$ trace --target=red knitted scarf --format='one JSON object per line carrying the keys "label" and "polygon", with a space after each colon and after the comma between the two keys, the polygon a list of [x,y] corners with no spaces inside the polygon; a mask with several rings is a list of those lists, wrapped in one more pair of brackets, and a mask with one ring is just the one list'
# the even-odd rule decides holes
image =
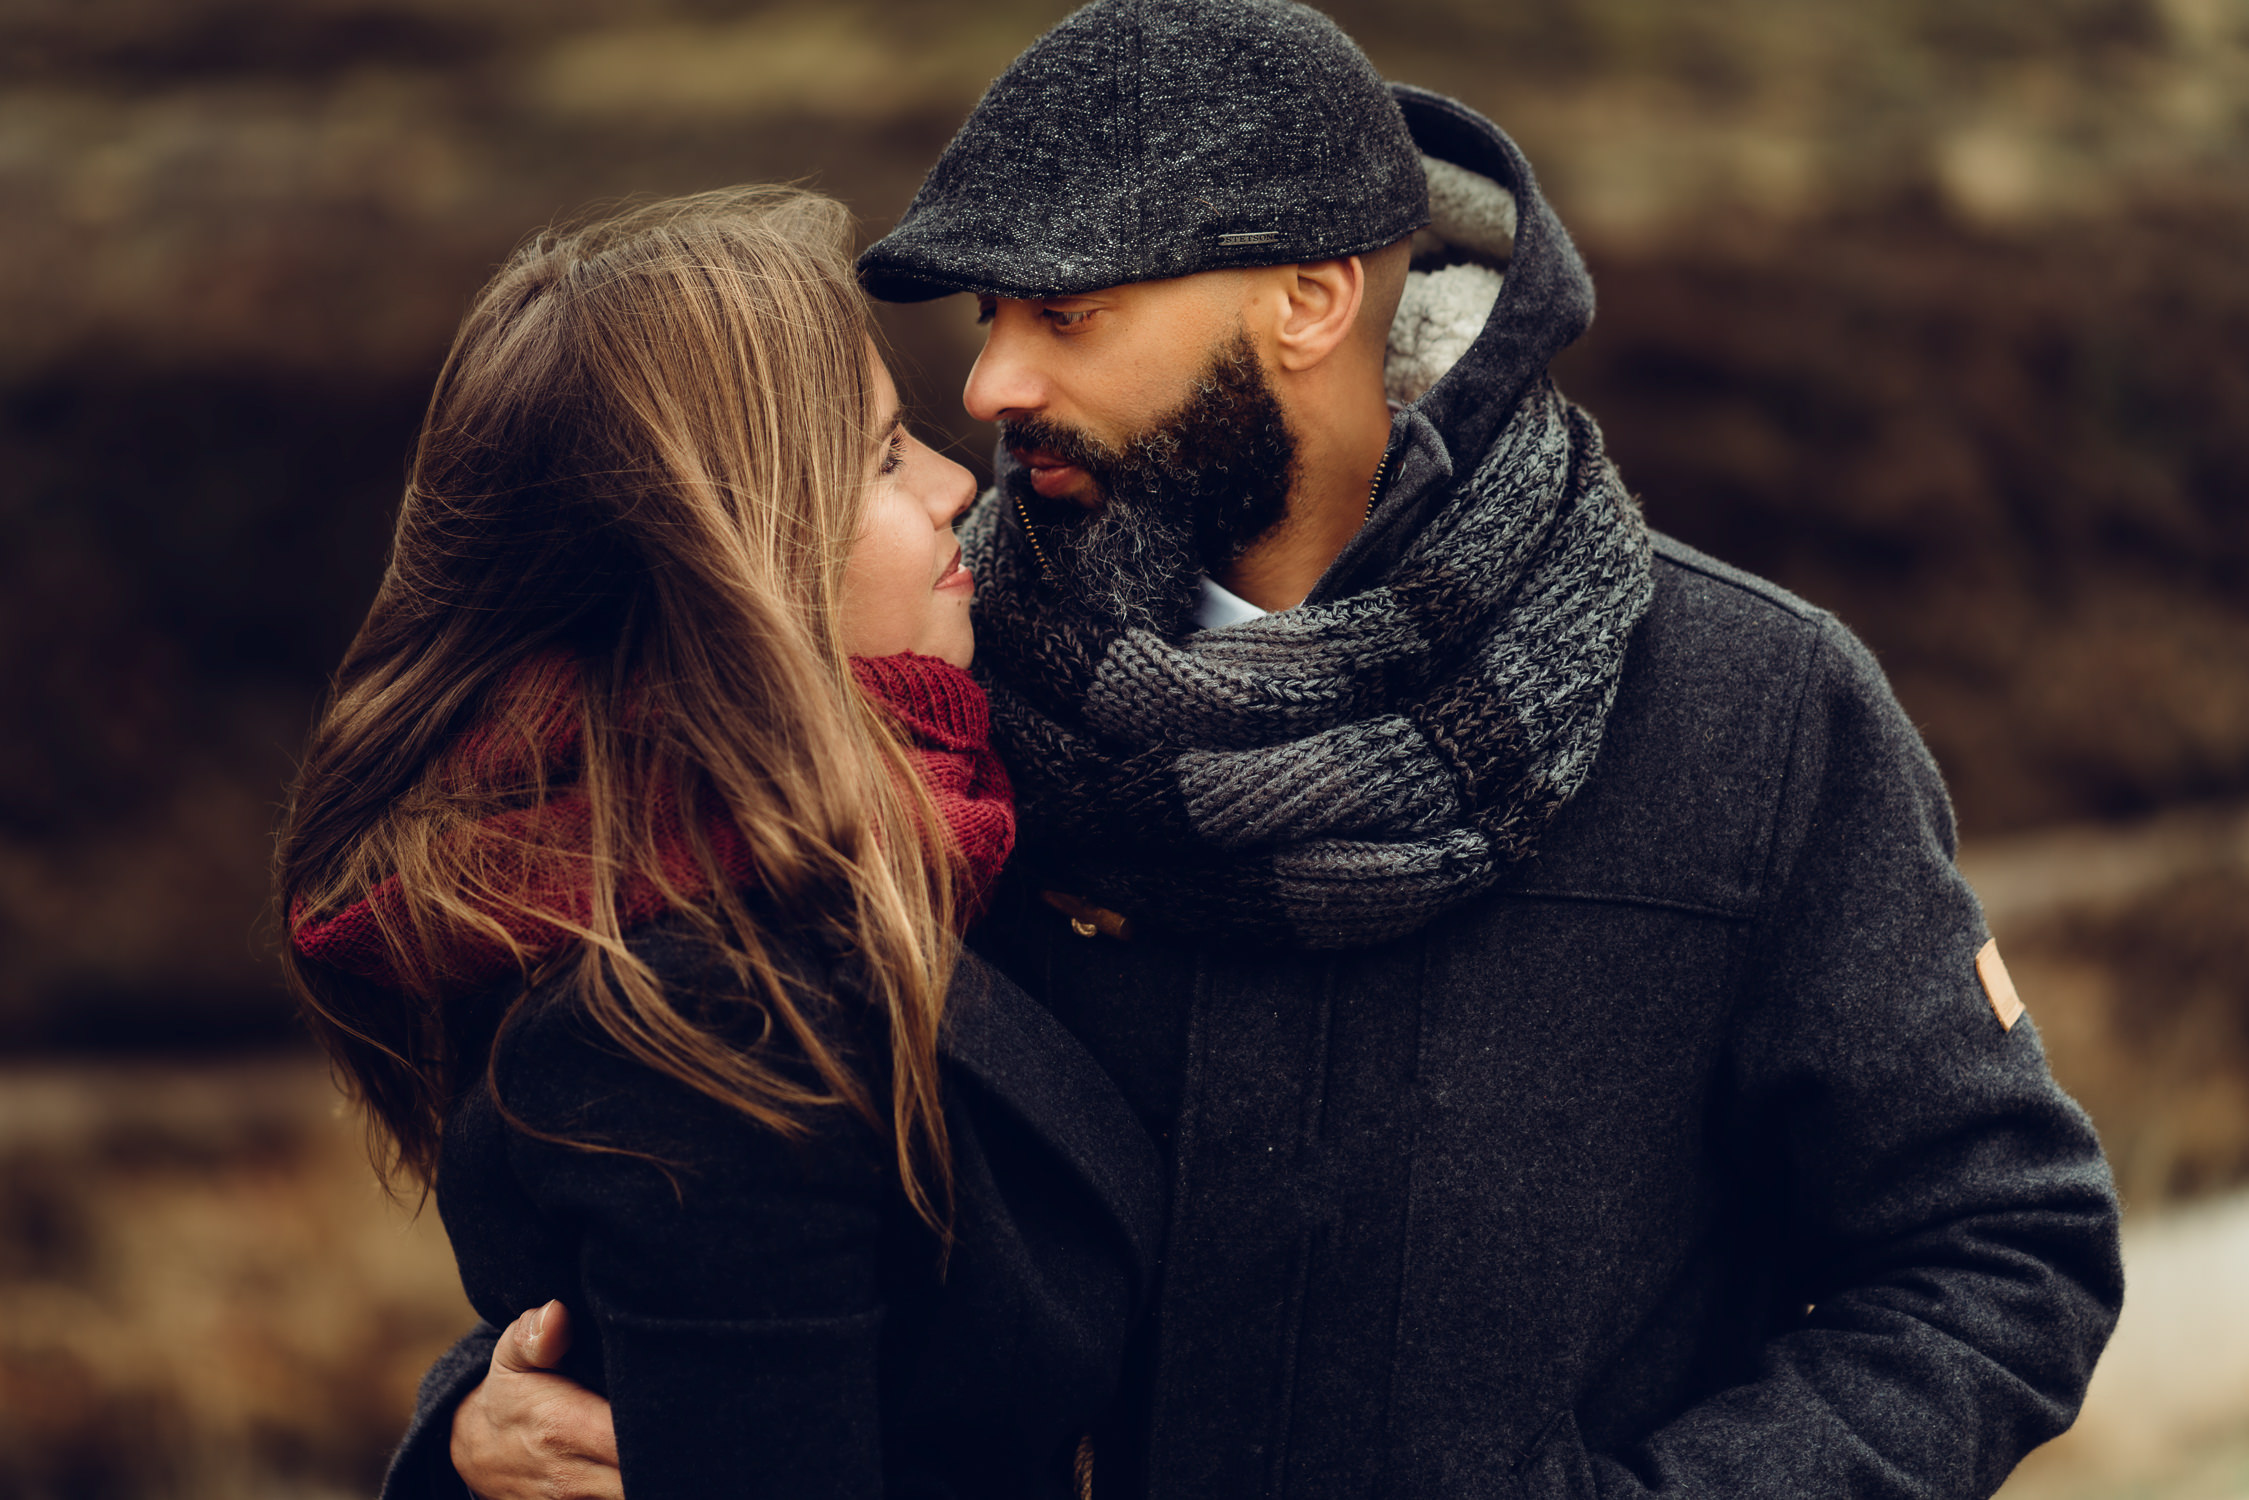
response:
{"label": "red knitted scarf", "polygon": [[[851,661],[858,682],[905,730],[918,770],[962,860],[964,918],[975,916],[1015,841],[1015,808],[1006,771],[989,746],[989,710],[984,690],[965,672],[937,658],[912,653]],[[497,815],[477,825],[491,835],[497,885],[580,928],[590,924],[593,894],[586,859],[592,815],[589,799],[569,784],[578,764],[579,736],[568,662],[556,656],[533,664],[518,684],[548,706],[537,723],[553,791],[538,805]],[[292,912],[292,945],[303,958],[394,988],[406,987],[401,958],[382,930],[406,931],[404,894],[393,876],[361,901],[313,921]],[[459,930],[442,937],[423,977],[443,989],[466,992],[495,982],[519,968],[507,945],[485,930]],[[665,877],[677,888],[698,895],[706,884],[675,795],[668,788],[657,791],[654,810]],[[501,787],[526,778],[529,769],[508,738],[480,729],[465,736],[456,757],[461,775],[483,785]],[[489,913],[535,962],[565,945],[570,934],[550,921],[493,906]],[[746,845],[730,819],[716,813],[701,830],[727,879],[745,885],[756,876]],[[664,913],[669,902],[655,882],[636,874],[615,892],[619,926],[627,931]]]}

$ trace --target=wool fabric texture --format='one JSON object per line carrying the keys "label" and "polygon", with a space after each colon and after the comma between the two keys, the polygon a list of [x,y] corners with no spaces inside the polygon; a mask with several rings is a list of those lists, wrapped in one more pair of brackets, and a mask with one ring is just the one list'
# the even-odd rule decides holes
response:
{"label": "wool fabric texture", "polygon": [[898,226],[862,254],[859,275],[873,295],[893,301],[922,300],[958,291],[1022,298],[1063,295],[1226,267],[1284,264],[1363,253],[1397,241],[1429,221],[1427,181],[1399,106],[1365,57],[1325,15],[1287,0],[1095,0],[1034,42],[991,87],[929,174]]}
{"label": "wool fabric texture", "polygon": [[[572,661],[548,652],[519,669],[510,690],[535,704],[530,730],[540,743],[550,790],[538,803],[481,820],[469,834],[487,847],[493,883],[516,900],[487,902],[482,909],[507,935],[479,928],[449,929],[428,950],[408,946],[405,895],[394,875],[364,898],[324,917],[292,912],[292,945],[302,957],[390,988],[471,992],[545,959],[591,922],[594,896],[590,852],[593,809],[589,798],[575,784],[582,742]],[[934,657],[912,653],[851,660],[860,688],[885,707],[908,739],[910,752],[958,856],[966,893],[964,919],[979,912],[1015,841],[1015,810],[1007,773],[989,745],[989,713],[984,691],[966,672]],[[533,772],[525,740],[481,725],[463,736],[447,774],[468,786],[505,787],[523,784]],[[674,788],[660,787],[650,794],[664,879],[690,897],[706,890],[705,871]],[[746,844],[730,819],[715,809],[702,819],[701,835],[725,879],[747,885],[757,875]],[[629,932],[666,912],[672,900],[657,883],[636,871],[619,881],[614,897],[619,927]]]}
{"label": "wool fabric texture", "polygon": [[963,530],[964,551],[980,582],[980,619],[998,743],[1014,767],[1026,816],[1078,874],[1089,898],[1154,926],[1343,948],[1399,937],[1489,888],[1584,781],[1598,749],[1630,635],[1651,599],[1649,536],[1589,417],[1541,379],[1379,584],[1350,596],[1172,640],[1140,627],[1121,631],[1045,580],[1019,520],[997,503],[981,504]]}

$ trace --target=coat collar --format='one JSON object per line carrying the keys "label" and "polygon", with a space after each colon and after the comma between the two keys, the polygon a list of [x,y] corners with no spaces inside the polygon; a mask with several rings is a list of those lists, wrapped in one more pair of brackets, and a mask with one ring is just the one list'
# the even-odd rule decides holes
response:
{"label": "coat collar", "polygon": [[1108,1076],[1055,1017],[972,951],[964,949],[956,968],[939,1045],[942,1054],[973,1079],[1035,1135],[1049,1144],[1098,1198],[1131,1247],[1144,1294],[1151,1285],[1163,1224],[1162,1171],[1154,1142]]}

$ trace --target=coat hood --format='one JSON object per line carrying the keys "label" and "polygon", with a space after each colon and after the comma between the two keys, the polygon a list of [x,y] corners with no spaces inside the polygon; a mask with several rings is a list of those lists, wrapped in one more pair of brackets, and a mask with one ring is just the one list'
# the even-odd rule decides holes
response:
{"label": "coat hood", "polygon": [[1592,280],[1572,240],[1541,193],[1529,162],[1500,127],[1456,100],[1406,84],[1392,87],[1429,175],[1431,224],[1415,235],[1413,272],[1391,333],[1386,382],[1393,400],[1405,403],[1392,424],[1389,478],[1374,514],[1315,587],[1307,602],[1325,602],[1357,592],[1378,580],[1457,476],[1480,458],[1525,392],[1543,377],[1551,361],[1590,327],[1595,307]]}

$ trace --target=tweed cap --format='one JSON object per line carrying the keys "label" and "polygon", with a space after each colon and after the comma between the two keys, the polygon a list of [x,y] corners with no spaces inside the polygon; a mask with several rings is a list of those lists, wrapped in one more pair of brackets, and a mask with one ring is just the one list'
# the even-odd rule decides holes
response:
{"label": "tweed cap", "polygon": [[1399,107],[1365,56],[1327,16],[1290,0],[1094,0],[1033,43],[990,88],[931,171],[897,227],[865,251],[857,264],[867,290],[886,301],[920,301],[958,291],[1016,297],[1058,296],[1226,267],[1282,264],[1363,253],[1400,239],[1428,222],[1426,179]]}

